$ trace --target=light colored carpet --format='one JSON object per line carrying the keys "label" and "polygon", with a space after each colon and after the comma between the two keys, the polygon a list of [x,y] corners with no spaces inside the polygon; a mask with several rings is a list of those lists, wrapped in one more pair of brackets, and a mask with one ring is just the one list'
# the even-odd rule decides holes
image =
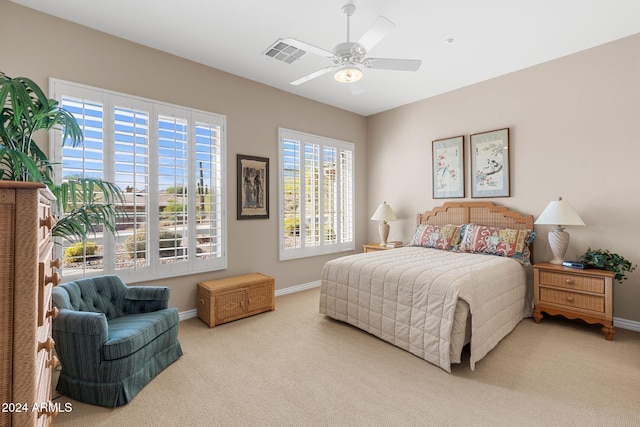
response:
{"label": "light colored carpet", "polygon": [[640,426],[640,333],[619,329],[612,342],[605,340],[598,327],[560,318],[545,318],[539,326],[527,318],[471,371],[468,365],[468,354],[464,355],[462,364],[454,366],[451,374],[385,342],[347,325],[318,314],[319,288],[276,298],[276,310],[210,329],[197,318],[181,322],[179,338],[185,355],[160,374],[127,405],[114,409],[101,408],[58,397],[56,402],[73,404],[71,412],[59,414],[55,426],[427,426]]}

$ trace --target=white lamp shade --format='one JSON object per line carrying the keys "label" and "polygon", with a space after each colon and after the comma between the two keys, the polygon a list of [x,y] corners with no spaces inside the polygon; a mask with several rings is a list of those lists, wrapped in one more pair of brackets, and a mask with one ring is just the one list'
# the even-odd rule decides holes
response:
{"label": "white lamp shade", "polygon": [[370,220],[389,221],[393,221],[397,220],[397,218],[391,207],[386,202],[382,202],[384,203],[380,204],[372,216]]}
{"label": "white lamp shade", "polygon": [[583,221],[571,206],[571,205],[560,197],[557,201],[551,201],[536,220],[534,224],[538,224],[545,225],[543,224],[564,225],[585,225]]}
{"label": "white lamp shade", "polygon": [[543,225],[549,223],[557,226],[548,233],[549,244],[555,257],[549,262],[559,265],[563,262],[565,253],[568,247],[570,237],[568,232],[564,231],[564,225],[585,225],[582,220],[568,202],[559,197],[557,201],[550,202],[534,223]]}

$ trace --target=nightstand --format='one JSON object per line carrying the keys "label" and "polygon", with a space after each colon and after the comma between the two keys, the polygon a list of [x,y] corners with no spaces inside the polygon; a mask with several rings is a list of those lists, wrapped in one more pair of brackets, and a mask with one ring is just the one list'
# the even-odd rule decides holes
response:
{"label": "nightstand", "polygon": [[542,312],[552,315],[562,315],[570,319],[581,319],[587,323],[603,325],[602,330],[607,340],[611,340],[616,331],[613,326],[613,273],[605,270],[593,269],[575,269],[549,263],[538,263],[533,266],[534,272],[534,305],[533,318],[539,324],[543,317]]}
{"label": "nightstand", "polygon": [[381,246],[378,242],[373,244],[364,244],[363,247],[364,252],[371,252],[384,250],[395,249],[394,247]]}

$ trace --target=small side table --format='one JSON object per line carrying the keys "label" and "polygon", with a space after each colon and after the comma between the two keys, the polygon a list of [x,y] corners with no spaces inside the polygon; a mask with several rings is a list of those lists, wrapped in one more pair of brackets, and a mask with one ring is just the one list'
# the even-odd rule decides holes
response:
{"label": "small side table", "polygon": [[396,249],[398,247],[394,247],[382,246],[378,243],[374,243],[372,244],[364,244],[363,247],[364,252],[372,252],[384,250]]}
{"label": "small side table", "polygon": [[569,268],[549,263],[538,263],[533,266],[534,272],[534,306],[533,317],[536,323],[540,323],[543,317],[542,312],[552,315],[562,315],[570,319],[581,319],[587,323],[603,325],[601,329],[607,340],[611,340],[616,331],[613,325],[613,273],[605,270],[593,269],[581,269]]}

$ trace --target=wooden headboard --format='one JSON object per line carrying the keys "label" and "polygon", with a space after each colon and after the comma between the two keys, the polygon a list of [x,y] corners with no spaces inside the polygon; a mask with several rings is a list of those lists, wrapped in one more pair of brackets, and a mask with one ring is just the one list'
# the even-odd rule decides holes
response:
{"label": "wooden headboard", "polygon": [[[472,223],[494,227],[517,229],[526,229],[533,230],[534,224],[534,219],[533,215],[523,215],[517,211],[512,211],[505,207],[496,205],[492,202],[446,202],[441,207],[437,207],[432,210],[417,215],[417,224],[431,224],[443,226],[449,224],[460,225],[466,223]],[[531,258],[533,261],[533,247],[530,247],[531,253]]]}
{"label": "wooden headboard", "polygon": [[441,207],[437,207],[430,211],[417,215],[417,224],[427,224],[442,225],[453,224],[458,225],[466,223],[475,223],[481,225],[496,227],[516,229],[528,229],[533,230],[533,224],[534,220],[533,215],[523,215],[516,211],[512,211],[505,207],[496,205],[492,202],[446,202]]}

